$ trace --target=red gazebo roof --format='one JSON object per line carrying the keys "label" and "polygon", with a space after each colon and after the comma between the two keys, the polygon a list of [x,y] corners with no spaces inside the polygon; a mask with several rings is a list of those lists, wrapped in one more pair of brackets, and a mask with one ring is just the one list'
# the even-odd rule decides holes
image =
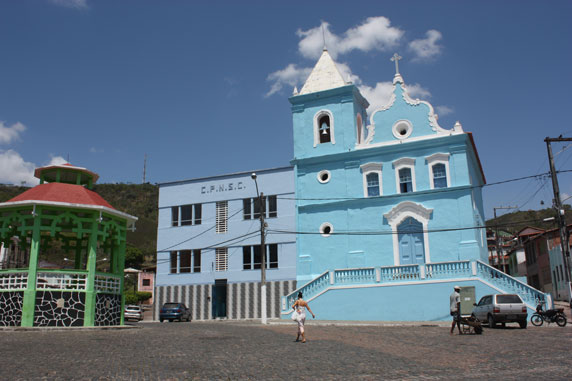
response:
{"label": "red gazebo roof", "polygon": [[9,200],[8,202],[37,201],[76,204],[90,206],[102,206],[107,208],[114,209],[109,203],[98,194],[80,185],[67,184],[63,183],[44,183],[36,186]]}

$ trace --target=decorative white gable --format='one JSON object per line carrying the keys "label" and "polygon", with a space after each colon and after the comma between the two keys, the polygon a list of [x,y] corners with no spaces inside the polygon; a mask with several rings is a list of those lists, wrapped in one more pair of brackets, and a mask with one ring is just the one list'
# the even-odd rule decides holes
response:
{"label": "decorative white gable", "polygon": [[347,85],[333,60],[326,49],[324,49],[322,54],[305,83],[298,95],[302,95],[335,88]]}

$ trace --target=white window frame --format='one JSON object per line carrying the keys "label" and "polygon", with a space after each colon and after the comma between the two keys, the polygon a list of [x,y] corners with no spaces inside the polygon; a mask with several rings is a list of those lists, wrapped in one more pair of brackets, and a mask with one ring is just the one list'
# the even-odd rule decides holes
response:
{"label": "white window frame", "polygon": [[436,153],[426,157],[425,159],[428,165],[429,176],[430,180],[430,188],[435,189],[434,183],[434,179],[432,167],[436,164],[445,164],[447,188],[451,186],[449,163],[450,153]]}
{"label": "white window frame", "polygon": [[326,109],[322,109],[315,114],[313,122],[314,126],[314,143],[313,147],[315,148],[317,145],[321,144],[319,135],[320,133],[319,119],[325,115],[329,116],[330,122],[330,143],[335,144],[334,124],[334,120],[332,112]]}
{"label": "white window frame", "polygon": [[401,191],[399,175],[399,170],[405,168],[411,168],[412,186],[412,192],[415,192],[417,188],[416,187],[415,164],[415,158],[400,158],[392,163],[395,171],[396,182],[396,186],[397,194],[401,194]]}
{"label": "white window frame", "polygon": [[398,204],[387,213],[383,215],[387,220],[392,229],[393,243],[394,265],[400,265],[399,240],[398,235],[398,227],[406,218],[411,217],[420,222],[423,227],[424,246],[425,254],[425,262],[430,263],[429,237],[428,234],[428,225],[433,209],[427,208],[420,204],[409,201],[405,201]]}
{"label": "white window frame", "polygon": [[371,196],[368,196],[367,181],[367,175],[371,173],[377,173],[379,180],[379,196],[383,196],[382,175],[382,171],[383,163],[371,162],[360,166],[362,173],[363,183],[364,195],[365,199]]}

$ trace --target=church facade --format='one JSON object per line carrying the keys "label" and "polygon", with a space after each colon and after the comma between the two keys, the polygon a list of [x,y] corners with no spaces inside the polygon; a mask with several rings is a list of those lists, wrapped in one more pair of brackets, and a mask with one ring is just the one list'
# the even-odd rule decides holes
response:
{"label": "church facade", "polygon": [[[467,303],[462,312],[471,314],[472,304],[485,294],[521,290],[524,297],[534,300],[538,292],[488,266],[482,195],[485,178],[472,135],[457,122],[451,129],[441,128],[431,103],[411,98],[396,64],[392,95],[387,105],[367,115],[368,103],[354,84],[345,81],[325,48],[303,88],[291,97],[294,134],[294,164],[296,197],[297,257],[297,285],[321,319],[374,320],[442,320],[448,318],[448,296],[456,283],[462,286]],[[295,292],[282,300],[284,316],[295,297]],[[510,286],[501,289],[498,277]]]}

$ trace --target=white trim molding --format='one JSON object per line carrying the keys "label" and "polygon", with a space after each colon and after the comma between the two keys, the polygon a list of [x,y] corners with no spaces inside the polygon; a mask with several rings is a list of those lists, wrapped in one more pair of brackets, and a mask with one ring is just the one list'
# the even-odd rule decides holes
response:
{"label": "white trim molding", "polygon": [[399,174],[399,170],[405,168],[411,168],[412,186],[412,192],[416,192],[416,187],[415,164],[415,158],[401,158],[396,160],[392,163],[395,171],[396,183],[396,193],[399,194],[401,193],[400,184]]}
{"label": "white trim molding", "polygon": [[314,116],[313,122],[314,128],[314,148],[319,144],[321,144],[319,135],[320,133],[320,127],[318,123],[320,118],[325,115],[329,116],[330,122],[330,143],[335,144],[334,124],[334,120],[332,112],[326,109],[319,110]]}
{"label": "white trim molding", "polygon": [[407,218],[411,217],[420,222],[423,227],[424,246],[425,254],[425,262],[430,263],[429,239],[428,232],[428,225],[433,209],[427,208],[420,204],[409,201],[404,201],[395,206],[387,213],[383,215],[387,220],[392,229],[393,242],[394,264],[399,266],[399,251],[398,226]]}
{"label": "white trim molding", "polygon": [[435,153],[425,158],[428,165],[429,176],[430,182],[430,188],[435,190],[434,182],[434,178],[432,169],[433,165],[438,164],[444,164],[446,171],[446,183],[447,181],[446,188],[451,186],[449,163],[450,153]]}
{"label": "white trim molding", "polygon": [[360,166],[362,173],[363,182],[364,196],[365,198],[369,197],[367,187],[367,178],[366,178],[369,173],[378,173],[379,189],[379,196],[383,195],[382,180],[382,171],[383,163],[371,162],[369,163],[363,164]]}

